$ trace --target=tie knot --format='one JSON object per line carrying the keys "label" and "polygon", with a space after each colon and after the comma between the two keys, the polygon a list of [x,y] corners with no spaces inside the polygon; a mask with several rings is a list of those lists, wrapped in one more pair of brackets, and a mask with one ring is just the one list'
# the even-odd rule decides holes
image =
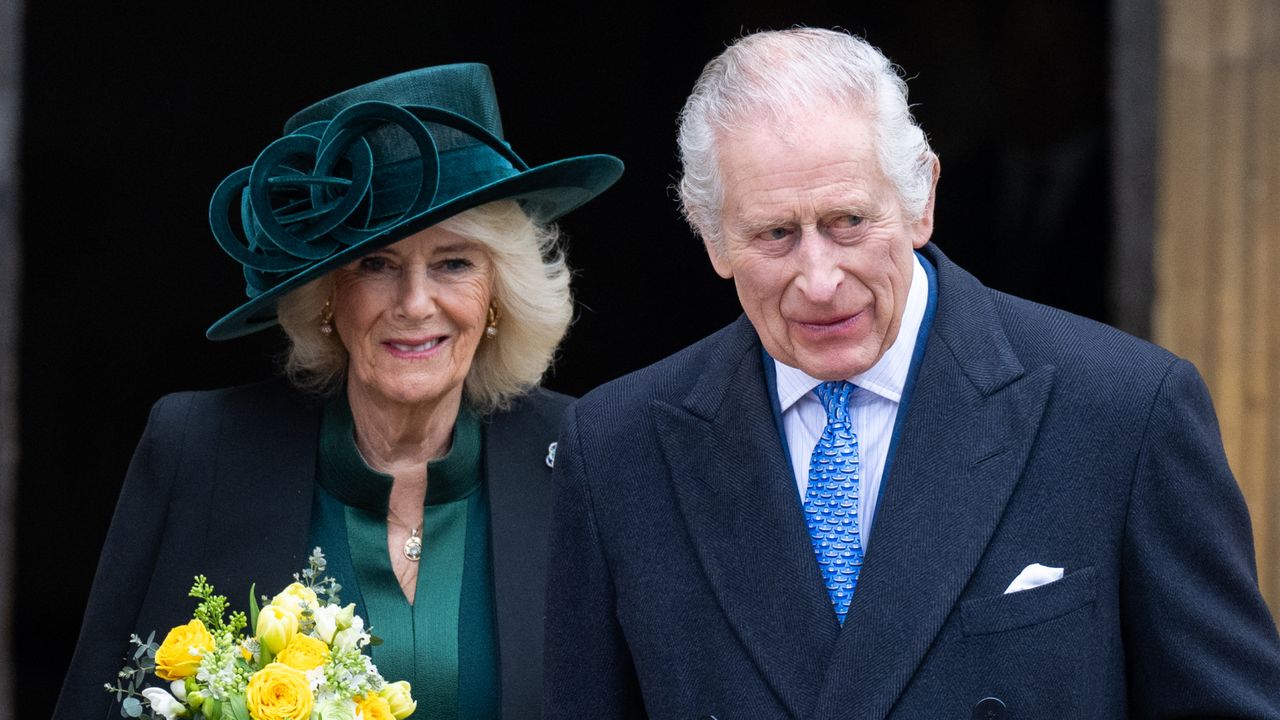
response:
{"label": "tie knot", "polygon": [[827,414],[828,423],[845,420],[847,415],[848,399],[854,387],[851,383],[842,380],[824,382],[817,386],[814,391],[822,403]]}

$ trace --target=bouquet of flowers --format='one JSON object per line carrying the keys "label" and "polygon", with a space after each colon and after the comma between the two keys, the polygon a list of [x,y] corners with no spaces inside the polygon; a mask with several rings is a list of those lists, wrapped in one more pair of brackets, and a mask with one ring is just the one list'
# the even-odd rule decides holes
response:
{"label": "bouquet of flowers", "polygon": [[[251,589],[249,617],[238,611],[227,614],[227,597],[216,595],[204,576],[197,576],[189,595],[200,600],[189,623],[171,629],[161,643],[156,645],[154,631],[145,641],[134,634],[131,660],[106,689],[117,696],[122,717],[175,720],[404,720],[416,710],[407,681],[386,682],[363,649],[376,641],[367,631],[362,618],[354,614],[354,604],[340,605],[338,582],[323,575],[327,563],[319,547],[310,555],[308,568],[294,575],[295,581],[270,600],[264,596],[261,608]],[[151,674],[168,683],[167,687],[141,687]]]}

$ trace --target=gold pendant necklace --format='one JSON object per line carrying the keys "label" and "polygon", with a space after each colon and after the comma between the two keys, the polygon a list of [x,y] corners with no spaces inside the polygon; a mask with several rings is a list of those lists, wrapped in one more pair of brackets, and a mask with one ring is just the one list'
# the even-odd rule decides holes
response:
{"label": "gold pendant necklace", "polygon": [[403,553],[406,558],[413,562],[419,562],[422,552],[422,541],[417,528],[413,528],[411,536],[405,542],[403,548]]}

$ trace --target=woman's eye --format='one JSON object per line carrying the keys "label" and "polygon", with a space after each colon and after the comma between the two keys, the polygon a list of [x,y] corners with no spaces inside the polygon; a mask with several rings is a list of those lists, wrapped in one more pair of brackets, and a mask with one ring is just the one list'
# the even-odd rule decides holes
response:
{"label": "woman's eye", "polygon": [[473,264],[470,260],[463,258],[450,258],[441,261],[438,265],[443,271],[452,273],[465,271],[472,268]]}
{"label": "woman's eye", "polygon": [[863,217],[855,215],[843,215],[835,218],[829,223],[829,227],[836,229],[851,229],[863,223]]}
{"label": "woman's eye", "polygon": [[776,227],[764,231],[761,235],[762,238],[773,241],[778,241],[787,239],[792,233],[791,229],[784,227]]}
{"label": "woman's eye", "polygon": [[389,265],[386,258],[374,255],[362,258],[359,263],[359,268],[364,271],[371,272],[380,272],[387,269]]}

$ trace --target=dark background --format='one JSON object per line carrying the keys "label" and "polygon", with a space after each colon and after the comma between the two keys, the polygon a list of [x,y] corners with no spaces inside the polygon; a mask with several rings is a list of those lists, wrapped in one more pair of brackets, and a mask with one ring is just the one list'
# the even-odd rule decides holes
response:
{"label": "dark background", "polygon": [[528,3],[502,10],[489,3],[358,3],[328,15],[313,3],[269,2],[236,11],[221,3],[124,9],[113,3],[32,2],[27,7],[22,167],[24,282],[20,398],[21,448],[15,649],[17,717],[47,715],[74,645],[83,606],[125,467],[153,401],[168,391],[244,383],[271,375],[281,343],[277,332],[218,344],[204,340],[204,328],[243,300],[239,266],[217,249],[207,229],[207,201],[226,174],[251,162],[293,111],[345,88],[403,70],[447,62],[480,61],[492,66],[509,142],[532,165],[587,152],[613,152],[628,164],[616,187],[561,222],[570,243],[579,314],[547,385],[573,395],[660,358],[730,321],[739,312],[731,284],[720,281],[678,214],[671,185],[678,173],[674,145],[675,117],[703,64],[743,31],[800,24],[843,27],[864,35],[906,70],[912,103],[942,162],[934,239],[947,253],[992,286],[1105,320],[1109,225],[1106,3],[1011,0],[1000,2],[746,2],[739,0],[668,6]]}

